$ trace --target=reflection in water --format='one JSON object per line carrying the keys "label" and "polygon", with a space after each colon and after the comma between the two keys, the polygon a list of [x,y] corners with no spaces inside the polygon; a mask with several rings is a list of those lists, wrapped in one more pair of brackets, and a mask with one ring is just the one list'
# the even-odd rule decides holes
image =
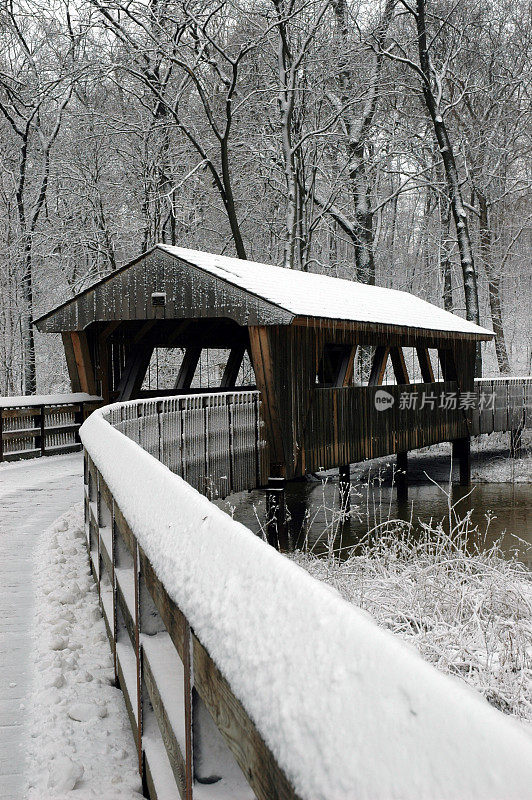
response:
{"label": "reflection in water", "polygon": [[[500,538],[502,550],[509,555],[516,553],[523,562],[532,568],[532,530],[531,485],[494,483],[473,485],[470,489],[452,487],[452,502],[460,518],[470,511],[472,527],[477,527],[480,534],[480,541],[488,546]],[[337,545],[350,546],[357,544],[367,531],[390,519],[411,520],[415,524],[449,519],[448,498],[441,488],[432,484],[409,486],[409,502],[404,505],[397,504],[395,490],[388,485],[373,484],[353,486],[351,515],[338,529]],[[324,482],[290,482],[287,486],[287,503],[291,517],[290,524],[292,539],[298,548],[302,546],[306,535],[310,547],[319,539],[316,552],[326,548],[326,537],[322,533],[333,524],[339,508],[338,485],[334,479]],[[258,493],[252,493],[246,502],[239,505],[234,517],[258,533],[263,518],[263,504]],[[479,537],[471,536],[471,542],[478,545]]]}

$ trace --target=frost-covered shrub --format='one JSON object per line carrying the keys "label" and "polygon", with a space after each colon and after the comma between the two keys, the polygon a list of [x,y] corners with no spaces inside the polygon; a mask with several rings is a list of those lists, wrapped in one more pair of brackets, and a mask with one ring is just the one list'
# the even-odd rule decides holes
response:
{"label": "frost-covered shrub", "polygon": [[358,545],[346,552],[334,546],[340,526],[336,525],[329,531],[327,552],[319,557],[314,549],[305,548],[291,557],[315,577],[336,588],[344,598],[369,612],[378,623],[417,648],[423,657],[443,672],[459,677],[479,692],[495,707],[528,722],[532,722],[532,574],[521,562],[504,556],[498,543],[485,547],[485,537],[471,527],[469,514],[460,519],[450,507],[449,518],[439,523],[422,524],[420,529],[409,522],[389,520],[380,525]]}

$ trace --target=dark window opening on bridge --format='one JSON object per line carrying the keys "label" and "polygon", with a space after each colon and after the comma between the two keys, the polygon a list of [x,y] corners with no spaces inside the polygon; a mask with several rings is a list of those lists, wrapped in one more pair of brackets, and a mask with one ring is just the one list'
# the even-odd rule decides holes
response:
{"label": "dark window opening on bridge", "polygon": [[353,355],[353,346],[349,345],[335,344],[326,343],[324,347],[322,356],[319,365],[316,380],[317,385],[322,388],[331,387],[340,387],[344,385],[349,377],[350,361]]}
{"label": "dark window opening on bridge", "polygon": [[227,348],[185,348],[155,347],[152,353],[141,388],[141,393],[168,392],[187,389],[197,389],[201,391],[248,387],[255,387],[255,377],[248,353],[243,347]]}
{"label": "dark window opening on bridge", "polygon": [[441,366],[438,351],[433,349],[432,357],[427,348],[408,346],[379,346],[364,344],[359,346],[333,343],[325,343],[316,376],[316,388],[330,388],[351,386],[386,385],[402,385],[412,383],[430,383],[441,379]]}

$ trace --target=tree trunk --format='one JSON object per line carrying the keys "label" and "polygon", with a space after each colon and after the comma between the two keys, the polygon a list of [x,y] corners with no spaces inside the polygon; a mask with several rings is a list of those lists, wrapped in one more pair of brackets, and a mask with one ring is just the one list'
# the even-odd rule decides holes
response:
{"label": "tree trunk", "polygon": [[[442,297],[445,311],[453,313],[452,269],[451,252],[451,209],[449,200],[446,194],[438,192],[439,196],[440,236],[440,265],[443,283],[443,290]],[[439,184],[445,185],[445,176],[440,164],[436,163],[436,175]]]}
{"label": "tree trunk", "polygon": [[355,210],[353,225],[353,237],[356,272],[356,280],[365,283],[375,285],[375,268],[373,248],[373,213],[370,200],[371,192],[366,170],[362,143],[358,143],[353,148],[351,155],[351,163],[349,171]]}
{"label": "tree trunk", "polygon": [[232,182],[229,162],[228,143],[225,137],[221,143],[221,164],[224,193],[222,198],[226,211],[235,246],[238,258],[246,260],[247,256],[239,224],[232,187]]}
{"label": "tree trunk", "polygon": [[479,204],[480,250],[481,257],[488,281],[489,303],[493,327],[495,334],[495,346],[498,365],[500,373],[504,375],[509,375],[511,371],[504,333],[500,285],[501,281],[500,276],[496,274],[492,264],[492,254],[491,245],[492,239],[489,221],[489,214],[487,201],[485,196],[477,191],[477,196]]}
{"label": "tree trunk", "polygon": [[25,236],[24,249],[24,269],[22,279],[22,286],[23,310],[21,316],[21,334],[23,354],[23,394],[28,395],[35,394],[37,389],[36,374],[36,364],[34,334],[32,323],[33,313],[33,286],[31,252],[31,241]]}
{"label": "tree trunk", "polygon": [[[463,277],[466,312],[466,318],[479,326],[480,320],[477,281],[466,213],[464,208],[458,171],[447,129],[440,110],[438,101],[432,89],[432,72],[429,58],[425,16],[425,0],[417,0],[417,11],[416,15],[418,50],[421,71],[424,77],[423,84],[423,94],[426,106],[433,125],[444,168],[448,194],[456,230],[457,240]],[[481,350],[479,342],[476,351],[475,373],[478,378],[482,372]]]}

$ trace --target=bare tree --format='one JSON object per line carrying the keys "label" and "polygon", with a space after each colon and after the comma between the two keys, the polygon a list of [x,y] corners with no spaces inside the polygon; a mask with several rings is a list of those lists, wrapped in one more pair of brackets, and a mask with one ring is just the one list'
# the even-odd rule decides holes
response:
{"label": "bare tree", "polygon": [[[33,309],[33,240],[46,200],[49,183],[51,152],[59,133],[65,109],[71,98],[76,37],[70,22],[68,7],[66,11],[67,41],[66,46],[56,24],[38,26],[28,22],[24,13],[17,13],[17,8],[10,4],[5,11],[5,32],[7,36],[2,73],[0,75],[0,111],[11,129],[14,144],[18,143],[18,170],[13,177],[20,239],[21,285],[23,304],[20,323],[23,349],[24,378],[23,383],[24,393],[33,394],[36,390],[35,344],[32,325]],[[51,71],[47,59],[59,49],[59,61]],[[34,173],[34,163],[40,163],[40,175],[37,181],[32,180]]]}
{"label": "bare tree", "polygon": [[[476,272],[467,215],[462,195],[461,182],[448,128],[444,118],[446,111],[443,86],[451,54],[446,52],[440,59],[440,69],[436,68],[432,54],[440,33],[439,26],[445,27],[446,21],[435,20],[437,29],[431,37],[427,23],[427,0],[416,0],[415,7],[402,0],[402,4],[414,20],[417,60],[396,40],[384,51],[387,56],[411,68],[419,78],[421,92],[427,112],[432,123],[444,170],[450,205],[455,226],[464,286],[466,316],[468,320],[480,325],[480,314]],[[476,375],[482,374],[480,345],[477,350]]]}

